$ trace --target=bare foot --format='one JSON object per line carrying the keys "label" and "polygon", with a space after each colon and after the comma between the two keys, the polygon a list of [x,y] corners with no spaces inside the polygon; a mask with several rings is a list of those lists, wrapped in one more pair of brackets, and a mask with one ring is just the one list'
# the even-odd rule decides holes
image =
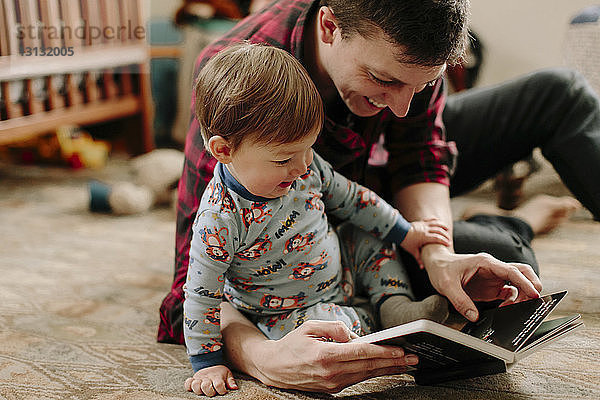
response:
{"label": "bare foot", "polygon": [[574,212],[582,207],[580,203],[575,199],[568,196],[560,197],[556,197],[545,195],[537,195],[515,209],[508,211],[489,205],[476,206],[466,209],[462,216],[462,219],[467,219],[477,214],[505,215],[520,218],[529,224],[535,234],[543,234],[548,233],[567,220]]}

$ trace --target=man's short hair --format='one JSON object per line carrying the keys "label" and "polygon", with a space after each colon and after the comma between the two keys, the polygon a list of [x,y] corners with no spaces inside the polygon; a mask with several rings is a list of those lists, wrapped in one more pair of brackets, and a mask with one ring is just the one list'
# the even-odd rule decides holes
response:
{"label": "man's short hair", "polygon": [[270,143],[279,144],[293,142],[301,139],[321,128],[324,119],[322,100],[314,84],[306,71],[294,57],[285,51],[268,45],[244,42],[224,49],[210,59],[199,73],[195,87],[195,113],[206,145],[210,137],[217,135],[226,138],[235,150],[245,140],[252,140],[258,143]]}
{"label": "man's short hair", "polygon": [[367,39],[377,38],[380,31],[376,27],[380,28],[394,45],[402,47],[396,56],[400,62],[425,66],[443,65],[446,61],[451,64],[458,62],[463,55],[468,39],[469,0],[321,0],[321,5],[329,6],[338,21],[343,39],[358,34]]}

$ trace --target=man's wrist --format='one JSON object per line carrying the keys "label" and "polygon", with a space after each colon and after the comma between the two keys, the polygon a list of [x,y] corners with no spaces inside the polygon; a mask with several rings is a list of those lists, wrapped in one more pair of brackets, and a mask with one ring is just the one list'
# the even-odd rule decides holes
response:
{"label": "man's wrist", "polygon": [[439,244],[428,244],[423,246],[421,250],[421,258],[425,269],[427,270],[429,266],[434,266],[438,265],[439,261],[454,253],[452,248]]}

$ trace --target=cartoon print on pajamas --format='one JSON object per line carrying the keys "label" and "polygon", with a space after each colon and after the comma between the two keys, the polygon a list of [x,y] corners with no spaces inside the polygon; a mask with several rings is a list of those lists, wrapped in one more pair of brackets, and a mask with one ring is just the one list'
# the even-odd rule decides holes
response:
{"label": "cartoon print on pajamas", "polygon": [[401,279],[397,277],[391,277],[389,275],[387,279],[385,279],[381,278],[380,283],[381,287],[396,288],[402,288],[408,290],[410,289],[407,283],[406,283]]}
{"label": "cartoon print on pajamas", "polygon": [[258,258],[266,252],[271,250],[272,246],[272,242],[269,239],[268,235],[263,239],[258,237],[253,244],[247,249],[236,253],[236,256],[243,260],[249,261],[254,260]]}
{"label": "cartoon print on pajamas", "polygon": [[300,263],[297,267],[293,269],[292,274],[289,275],[289,279],[296,280],[307,280],[317,271],[326,268],[331,258],[326,251],[322,251],[320,255],[314,258],[307,263]]}
{"label": "cartoon print on pajamas", "polygon": [[206,324],[210,324],[219,326],[220,322],[220,309],[217,307],[210,307],[212,308],[208,308],[204,315],[205,318],[203,322]]}
{"label": "cartoon print on pajamas", "polygon": [[268,318],[264,325],[269,330],[267,331],[271,331],[273,327],[277,324],[278,321],[282,321],[288,318],[289,314],[287,313],[283,313],[285,314],[279,314]]}
{"label": "cartoon print on pajamas", "polygon": [[305,210],[316,210],[323,211],[324,209],[324,204],[320,201],[321,195],[320,193],[309,192],[310,196],[310,197],[305,200]]}
{"label": "cartoon print on pajamas", "polygon": [[210,290],[203,287],[204,286],[200,286],[198,287],[193,289],[194,292],[201,296],[207,297],[215,299],[221,299],[223,295],[219,289],[215,292],[210,291]]}
{"label": "cartoon print on pajamas", "polygon": [[184,322],[187,327],[191,330],[197,325],[199,321],[194,319],[189,319],[184,313]]}
{"label": "cartoon print on pajamas", "polygon": [[223,345],[223,343],[216,339],[213,338],[212,337],[208,343],[201,344],[201,347],[206,353],[213,352],[217,351],[221,349]]}
{"label": "cartoon print on pajamas", "polygon": [[221,205],[220,211],[223,212],[228,212],[235,213],[236,211],[236,207],[233,199],[229,192],[225,192]]}
{"label": "cartoon print on pajamas", "polygon": [[230,259],[229,253],[225,249],[226,242],[225,238],[220,235],[221,231],[225,230],[225,235],[229,234],[228,228],[224,227],[217,230],[217,227],[214,228],[215,232],[214,234],[211,229],[204,227],[202,232],[200,234],[200,238],[205,245],[207,246],[206,250],[206,254],[212,259],[216,261],[228,262]]}
{"label": "cartoon print on pajamas", "polygon": [[267,209],[268,203],[266,202],[253,202],[250,208],[242,208],[240,211],[244,225],[247,229],[252,223],[257,223],[259,224],[264,222],[267,216],[271,216],[272,209]]}
{"label": "cartoon print on pajamas", "polygon": [[242,289],[248,292],[254,291],[258,290],[261,286],[262,285],[254,285],[251,279],[242,277],[233,277],[229,280],[231,284],[237,288]]}
{"label": "cartoon print on pajamas", "polygon": [[208,204],[212,205],[216,205],[220,203],[223,198],[223,194],[225,193],[225,187],[222,183],[216,182],[214,182],[209,184],[207,190],[209,194],[209,197]]}
{"label": "cartoon print on pajamas", "polygon": [[285,243],[285,247],[283,253],[286,254],[296,250],[300,252],[305,251],[303,252],[309,253],[314,243],[313,239],[314,239],[316,232],[310,232],[305,235],[299,233],[293,236]]}
{"label": "cartoon print on pajamas", "polygon": [[377,197],[375,193],[365,188],[362,188],[358,190],[357,203],[356,201],[355,206],[359,209],[363,209],[369,206],[377,206],[378,204]]}
{"label": "cartoon print on pajamas", "polygon": [[284,298],[269,294],[265,294],[260,301],[260,305],[268,309],[275,310],[280,310],[296,308],[304,306],[306,304],[303,300],[307,297],[302,291],[296,295],[290,297]]}
{"label": "cartoon print on pajamas", "polygon": [[391,261],[396,259],[396,255],[394,251],[390,248],[382,247],[379,251],[374,257],[371,264],[367,268],[369,271],[378,272],[380,271],[381,267]]}

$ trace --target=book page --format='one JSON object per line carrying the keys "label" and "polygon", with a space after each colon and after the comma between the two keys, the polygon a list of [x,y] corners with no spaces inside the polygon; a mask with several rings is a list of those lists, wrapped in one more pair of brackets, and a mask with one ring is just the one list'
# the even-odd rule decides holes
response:
{"label": "book page", "polygon": [[566,291],[560,292],[543,296],[537,299],[533,299],[489,310],[481,311],[479,321],[473,323],[469,323],[463,328],[462,332],[504,348],[510,351],[515,352],[519,350],[566,294]]}

